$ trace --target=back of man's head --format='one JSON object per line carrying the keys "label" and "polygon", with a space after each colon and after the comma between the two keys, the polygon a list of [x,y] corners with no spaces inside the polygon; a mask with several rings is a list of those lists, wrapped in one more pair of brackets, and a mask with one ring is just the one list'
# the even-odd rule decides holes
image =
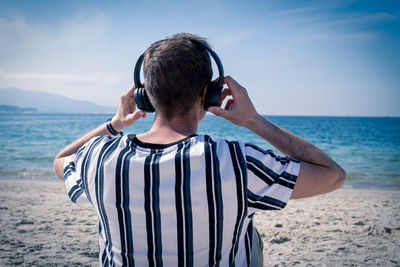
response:
{"label": "back of man's head", "polygon": [[198,36],[187,33],[179,33],[151,45],[149,49],[145,52],[144,63],[145,88],[157,112],[161,112],[168,120],[176,116],[183,116],[192,108],[195,101],[201,97],[204,87],[212,79],[212,70],[210,58],[207,50],[189,39],[195,39],[200,40],[207,44],[206,40]]}

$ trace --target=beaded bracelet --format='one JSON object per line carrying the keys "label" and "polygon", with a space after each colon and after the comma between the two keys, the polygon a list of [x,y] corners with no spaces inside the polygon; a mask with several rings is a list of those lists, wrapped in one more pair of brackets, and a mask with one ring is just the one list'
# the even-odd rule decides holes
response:
{"label": "beaded bracelet", "polygon": [[119,134],[122,136],[123,134],[123,132],[119,132],[115,130],[111,123],[111,119],[113,118],[111,118],[106,121],[107,123],[106,125],[108,130],[111,134],[115,136]]}

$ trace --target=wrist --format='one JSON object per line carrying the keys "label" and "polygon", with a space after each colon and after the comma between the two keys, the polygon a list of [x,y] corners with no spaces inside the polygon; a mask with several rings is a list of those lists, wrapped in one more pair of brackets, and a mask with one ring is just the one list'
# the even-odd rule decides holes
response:
{"label": "wrist", "polygon": [[257,123],[258,124],[264,120],[264,118],[259,114],[257,113],[247,118],[244,127],[250,130],[251,131],[253,131],[254,128],[257,127]]}
{"label": "wrist", "polygon": [[112,117],[111,121],[111,125],[115,131],[120,132],[122,132],[126,127],[121,119],[118,118],[118,116],[113,116],[115,117]]}

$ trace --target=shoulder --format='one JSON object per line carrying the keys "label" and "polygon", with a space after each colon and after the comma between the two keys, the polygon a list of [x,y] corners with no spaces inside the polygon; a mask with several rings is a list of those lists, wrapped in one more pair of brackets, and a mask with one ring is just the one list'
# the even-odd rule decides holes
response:
{"label": "shoulder", "polygon": [[205,152],[212,152],[213,156],[214,154],[221,160],[225,160],[240,159],[242,162],[245,158],[245,142],[238,140],[230,140],[223,138],[218,138],[214,139],[207,135],[199,136],[199,141],[204,143]]}
{"label": "shoulder", "polygon": [[232,140],[224,138],[213,138],[208,135],[199,135],[198,138],[198,140],[209,143],[220,144],[220,145],[225,144],[237,144],[245,146],[243,145],[246,143],[240,140]]}
{"label": "shoulder", "polygon": [[241,149],[242,150],[244,150],[245,146],[245,142],[244,142],[240,140],[231,140],[223,138],[213,138],[208,135],[199,135],[197,139],[199,143],[200,142],[202,142],[211,145],[216,148],[221,149],[229,149],[230,146],[234,146]]}

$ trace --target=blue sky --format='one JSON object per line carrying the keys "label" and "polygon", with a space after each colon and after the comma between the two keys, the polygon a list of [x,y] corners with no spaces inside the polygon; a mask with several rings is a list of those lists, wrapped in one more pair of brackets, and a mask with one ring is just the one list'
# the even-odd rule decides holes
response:
{"label": "blue sky", "polygon": [[247,88],[259,112],[264,114],[283,115],[400,116],[400,1],[167,1],[35,1],[1,0],[0,5],[0,88],[10,87],[51,92],[82,100],[88,100],[105,105],[117,105],[120,93],[133,83],[132,72],[138,56],[153,42],[178,32],[191,32],[208,38],[224,64],[225,73],[232,76]]}

